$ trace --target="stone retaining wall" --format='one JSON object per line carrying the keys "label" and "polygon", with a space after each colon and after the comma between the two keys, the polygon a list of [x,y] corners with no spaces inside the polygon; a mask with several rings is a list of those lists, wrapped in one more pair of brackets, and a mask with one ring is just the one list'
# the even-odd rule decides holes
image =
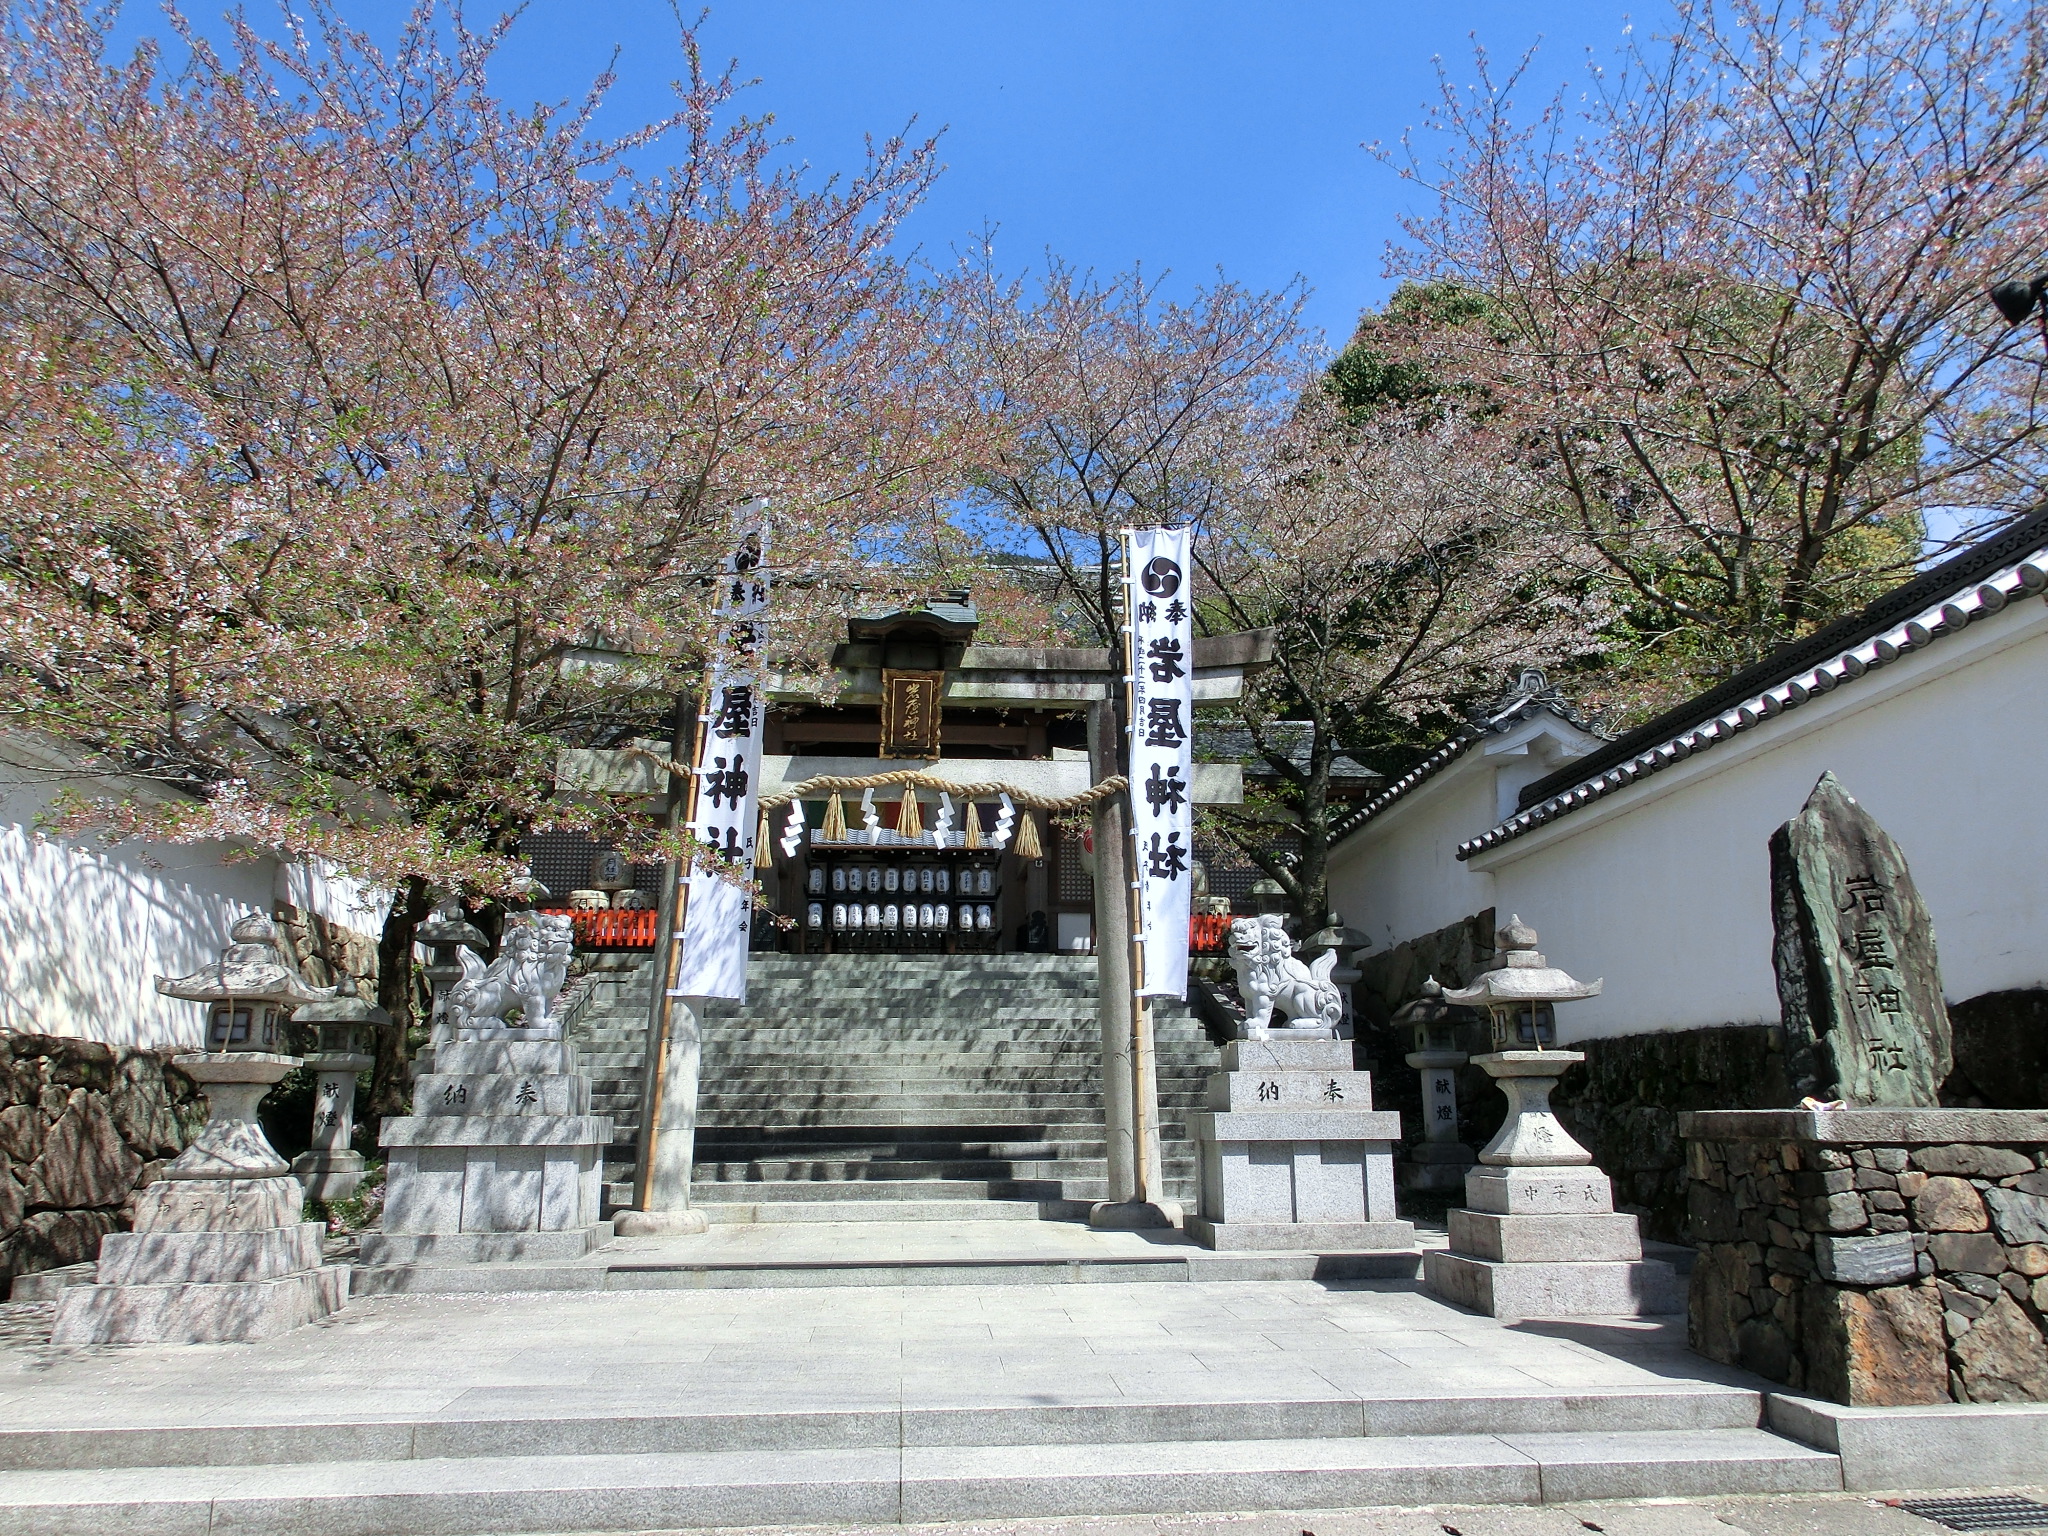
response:
{"label": "stone retaining wall", "polygon": [[169,1053],[115,1048],[89,1040],[0,1032],[0,1295],[5,1295],[16,1276],[94,1259],[104,1234],[131,1226],[135,1191],[155,1177],[158,1167],[182,1150],[204,1120],[204,1102],[192,1080],[168,1064]]}
{"label": "stone retaining wall", "polygon": [[1683,1116],[1689,1175],[1689,1234],[1697,1249],[1689,1307],[1692,1348],[1815,1396],[1857,1406],[2048,1400],[2048,1114],[2039,1111],[1854,1109],[1841,1111],[1707,1112]]}

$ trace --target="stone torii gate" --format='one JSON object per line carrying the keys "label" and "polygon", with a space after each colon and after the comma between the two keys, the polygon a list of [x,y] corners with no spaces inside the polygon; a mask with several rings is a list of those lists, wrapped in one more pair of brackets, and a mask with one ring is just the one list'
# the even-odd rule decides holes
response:
{"label": "stone torii gate", "polygon": [[[1115,652],[1105,647],[998,647],[969,644],[946,646],[940,695],[942,708],[1086,710],[1088,762],[961,757],[914,759],[765,753],[759,792],[773,797],[819,777],[866,777],[910,768],[960,784],[1003,780],[1046,795],[1072,795],[1121,774],[1123,671]],[[1163,1187],[1156,1076],[1134,1049],[1126,799],[1119,793],[1099,800],[1091,808],[1095,857],[1094,903],[1107,1174],[1109,1218],[1156,1224],[1161,1217],[1130,1209],[1143,1190],[1154,1199]],[[699,1039],[693,1010],[675,1006],[658,983],[650,1012],[648,1090],[642,1121],[636,1211],[619,1213],[621,1234],[700,1231],[704,1218],[689,1207],[698,1093]],[[566,787],[649,797],[650,807],[680,803],[662,761],[684,756],[678,742],[668,753],[595,751],[564,753],[559,773]],[[1245,676],[1272,663],[1275,636],[1270,629],[1195,638],[1192,694],[1197,704],[1233,702],[1242,696]],[[883,636],[864,636],[858,627],[833,657],[840,673],[842,706],[880,703],[891,658]],[[1238,764],[1197,763],[1191,788],[1195,804],[1241,804],[1243,775]],[[774,688],[776,702],[812,704],[810,696]],[[972,642],[970,623],[960,625],[960,638]],[[951,618],[946,604],[930,610]]]}

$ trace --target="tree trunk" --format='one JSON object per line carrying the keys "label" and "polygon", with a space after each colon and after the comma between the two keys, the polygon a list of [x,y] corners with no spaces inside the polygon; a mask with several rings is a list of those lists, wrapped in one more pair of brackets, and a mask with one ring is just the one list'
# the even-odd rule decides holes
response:
{"label": "tree trunk", "polygon": [[418,877],[409,877],[395,893],[380,936],[378,948],[378,1002],[391,1016],[391,1023],[378,1027],[368,1117],[403,1115],[410,1109],[411,1088],[409,1032],[415,1020],[416,986],[413,960],[415,931],[431,910],[428,885]]}

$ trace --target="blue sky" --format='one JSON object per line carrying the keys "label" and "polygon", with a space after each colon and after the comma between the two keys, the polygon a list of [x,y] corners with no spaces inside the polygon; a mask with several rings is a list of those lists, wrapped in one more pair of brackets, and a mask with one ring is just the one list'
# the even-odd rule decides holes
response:
{"label": "blue sky", "polygon": [[[1360,147],[1420,122],[1439,55],[1457,80],[1471,79],[1471,33],[1502,61],[1542,40],[1535,80],[1547,87],[1581,77],[1587,48],[1608,56],[1632,17],[1625,5],[1597,0],[1306,3],[1287,0],[1010,0],[730,0],[714,6],[701,34],[709,61],[738,60],[742,77],[761,81],[742,98],[749,112],[772,112],[795,153],[823,172],[858,165],[865,133],[886,137],[915,116],[922,131],[942,129],[946,173],[905,236],[938,259],[986,223],[998,226],[998,263],[1009,271],[1037,263],[1048,246],[1074,262],[1109,272],[1137,261],[1191,285],[1216,271],[1258,288],[1279,287],[1300,274],[1314,290],[1310,318],[1340,343],[1360,308],[1384,298],[1383,250],[1413,192]],[[615,127],[665,111],[678,61],[673,14],[657,0],[533,0],[512,34],[495,77],[513,103],[578,96],[618,45],[623,51],[609,118]],[[387,36],[405,7],[385,0],[336,0],[345,16]],[[132,9],[126,30],[156,26],[153,6]],[[1636,25],[1655,26],[1662,5],[1636,7]],[[196,18],[216,13],[210,0],[186,0]],[[497,14],[497,6],[474,4],[473,23]]]}

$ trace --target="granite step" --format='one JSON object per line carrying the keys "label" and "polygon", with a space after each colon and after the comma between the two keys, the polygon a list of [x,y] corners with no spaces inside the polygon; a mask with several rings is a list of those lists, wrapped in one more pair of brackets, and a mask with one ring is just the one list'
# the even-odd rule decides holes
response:
{"label": "granite step", "polygon": [[[119,1465],[0,1473],[0,1506],[11,1528],[40,1536],[101,1536],[105,1532],[235,1531],[240,1536],[471,1536],[475,1533],[593,1532],[829,1523],[871,1525],[1064,1516],[1323,1509],[1438,1503],[1530,1505],[1578,1500],[1836,1491],[1842,1486],[1839,1459],[1751,1427],[1683,1430],[1547,1431],[1291,1438],[911,1445],[868,1443],[801,1448],[566,1453],[561,1438],[514,1453],[502,1438],[484,1454],[254,1463],[208,1466]],[[560,1425],[520,1424],[519,1440]],[[348,1426],[367,1440],[373,1427]]]}

